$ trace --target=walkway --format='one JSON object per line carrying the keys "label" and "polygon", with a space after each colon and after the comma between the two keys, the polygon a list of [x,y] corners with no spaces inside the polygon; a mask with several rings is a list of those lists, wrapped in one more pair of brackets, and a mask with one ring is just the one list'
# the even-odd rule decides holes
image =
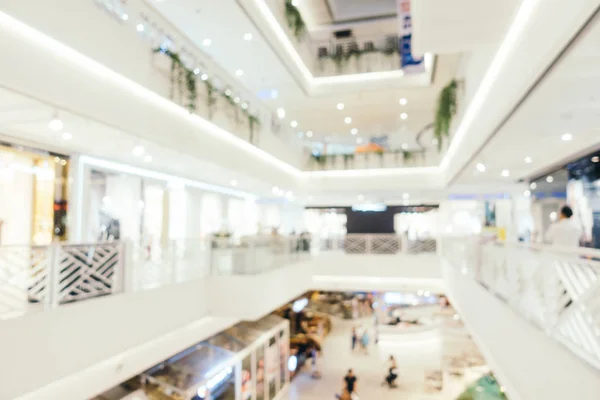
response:
{"label": "walkway", "polygon": [[[348,368],[353,368],[358,378],[358,394],[361,400],[395,400],[401,398],[405,400],[445,400],[454,398],[447,393],[459,393],[463,386],[462,382],[458,383],[459,387],[452,388],[452,383],[446,383],[445,394],[435,393],[425,393],[424,388],[425,370],[440,368],[442,355],[442,341],[438,338],[430,336],[408,345],[404,343],[381,343],[377,345],[372,344],[369,355],[362,354],[360,351],[350,352],[350,334],[352,327],[357,322],[334,319],[332,331],[323,345],[323,353],[319,363],[322,379],[318,380],[311,379],[308,373],[303,373],[292,381],[289,400],[313,400],[334,399],[334,395],[340,392],[343,378]],[[389,389],[381,385],[386,370],[385,361],[392,353],[398,362],[399,378],[399,389]],[[373,331],[372,318],[361,320],[359,323]]]}

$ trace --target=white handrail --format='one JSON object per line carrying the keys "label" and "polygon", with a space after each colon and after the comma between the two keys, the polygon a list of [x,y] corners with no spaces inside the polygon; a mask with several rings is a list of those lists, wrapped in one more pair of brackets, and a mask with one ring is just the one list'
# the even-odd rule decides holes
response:
{"label": "white handrail", "polygon": [[600,370],[600,286],[600,251],[595,249],[571,248],[544,245],[503,242],[486,242],[476,237],[470,238],[447,238],[443,240],[442,255],[453,267],[459,268],[462,273],[470,276],[498,298],[541,329],[547,334],[567,347],[576,355]]}

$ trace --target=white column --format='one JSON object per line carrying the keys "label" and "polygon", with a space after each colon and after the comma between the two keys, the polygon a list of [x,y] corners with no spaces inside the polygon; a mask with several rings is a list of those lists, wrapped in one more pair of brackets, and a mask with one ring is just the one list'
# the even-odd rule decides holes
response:
{"label": "white column", "polygon": [[84,194],[88,193],[91,177],[91,171],[83,165],[80,154],[70,156],[68,180],[68,194],[67,233],[68,240],[71,242],[79,242],[83,241],[83,235],[85,223],[85,217],[86,213],[84,203]]}

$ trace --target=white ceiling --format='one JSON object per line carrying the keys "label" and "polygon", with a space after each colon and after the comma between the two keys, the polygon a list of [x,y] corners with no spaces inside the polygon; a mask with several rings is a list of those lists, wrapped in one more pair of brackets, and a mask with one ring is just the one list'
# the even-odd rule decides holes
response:
{"label": "white ceiling", "polygon": [[[299,121],[297,132],[314,131],[313,141],[328,139],[341,142],[357,141],[349,132],[355,127],[363,138],[381,135],[396,135],[400,141],[413,145],[416,133],[433,120],[435,104],[440,88],[453,77],[459,62],[459,55],[437,57],[435,83],[429,87],[423,88],[388,89],[369,91],[352,91],[348,93],[311,97],[306,94],[267,41],[257,31],[253,23],[241,7],[234,1],[215,2],[207,0],[170,0],[156,3],[155,7],[217,62],[233,75],[237,69],[242,69],[245,74],[239,78],[243,84],[256,94],[267,93],[276,88],[279,98],[264,100],[274,108],[283,107],[286,111],[286,124],[293,120]],[[368,6],[368,1],[354,1],[357,10]],[[211,47],[202,47],[202,41],[209,37],[212,42]],[[409,100],[407,106],[400,106],[399,101],[403,96]],[[253,34],[253,40],[246,42],[243,38],[246,33]],[[338,111],[335,106],[340,102],[345,104],[344,111]],[[408,113],[408,118],[405,122],[399,118],[402,112]],[[352,117],[352,124],[345,124],[345,117]],[[338,7],[343,3],[337,2]]]}
{"label": "white ceiling", "polygon": [[505,34],[509,24],[521,0],[484,1],[478,0],[455,0],[451,1],[439,0],[420,0],[412,2],[413,28],[413,49],[418,54],[429,52],[437,54],[445,54],[471,51],[482,45],[499,42]]}
{"label": "white ceiling", "polygon": [[[479,156],[460,176],[459,181],[467,183],[477,183],[490,180],[497,181],[514,180],[535,176],[541,173],[550,171],[572,159],[600,147],[600,75],[600,18],[597,17],[507,122],[487,144]],[[483,162],[488,170],[484,173],[477,172],[475,166],[477,162]],[[574,138],[570,141],[562,141],[561,136],[565,133],[571,133]],[[509,178],[500,177],[502,169],[508,169],[511,173]],[[525,157],[531,157],[532,163],[525,163]]]}

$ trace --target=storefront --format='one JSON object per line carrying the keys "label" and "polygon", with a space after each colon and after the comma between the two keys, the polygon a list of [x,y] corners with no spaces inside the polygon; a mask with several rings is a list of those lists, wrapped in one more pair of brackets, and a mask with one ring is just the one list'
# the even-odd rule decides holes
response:
{"label": "storefront", "polygon": [[287,321],[274,315],[270,315],[260,320],[252,322],[242,322],[227,330],[163,362],[142,375],[140,393],[144,393],[147,399],[182,400],[272,400],[282,398],[289,381],[288,363],[289,349],[289,325]]}
{"label": "storefront", "polygon": [[201,239],[220,232],[230,232],[234,228],[236,236],[256,232],[257,227],[257,211],[254,197],[236,190],[176,177],[139,168],[85,156],[78,156],[76,178],[77,190],[73,200],[76,205],[76,216],[73,220],[73,228],[77,241],[121,240],[128,239],[152,256],[167,246],[169,241],[183,239]]}
{"label": "storefront", "polygon": [[0,198],[0,245],[46,245],[55,240],[67,240],[66,222],[67,210],[69,157],[63,155],[17,145],[0,142],[0,190],[3,194]]}

